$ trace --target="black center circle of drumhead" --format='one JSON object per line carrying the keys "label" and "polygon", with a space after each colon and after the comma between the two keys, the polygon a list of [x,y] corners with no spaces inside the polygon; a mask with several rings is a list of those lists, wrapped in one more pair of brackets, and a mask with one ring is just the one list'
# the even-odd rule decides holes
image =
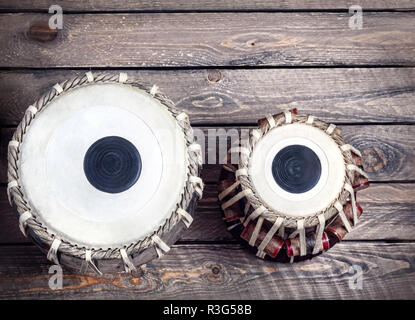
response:
{"label": "black center circle of drumhead", "polygon": [[136,183],[141,173],[142,165],[140,154],[134,145],[129,141],[123,138],[116,136],[108,136],[98,140],[91,145],[85,155],[83,164],[84,172],[89,182],[98,190],[109,193],[119,193],[128,189]]}
{"label": "black center circle of drumhead", "polygon": [[288,192],[297,194],[306,192],[312,189],[319,181],[321,174],[321,164],[317,155],[308,147],[301,145],[290,145],[280,150],[276,155],[272,163],[272,174],[277,184],[284,190]]}

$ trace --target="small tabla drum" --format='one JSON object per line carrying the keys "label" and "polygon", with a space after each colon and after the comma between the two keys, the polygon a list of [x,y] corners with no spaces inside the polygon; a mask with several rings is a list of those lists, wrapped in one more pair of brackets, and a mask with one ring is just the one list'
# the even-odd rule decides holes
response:
{"label": "small tabla drum", "polygon": [[[254,248],[258,257],[284,262],[292,262],[309,258],[327,250],[344,237],[358,221],[363,211],[356,201],[356,192],[369,186],[367,175],[363,172],[360,152],[341,138],[340,131],[335,125],[326,123],[311,116],[301,115],[295,109],[258,120],[259,127],[251,131],[248,138],[239,145],[228,150],[228,162],[223,167],[219,184],[219,198],[228,228],[233,234]],[[238,153],[239,164],[232,164],[230,159],[233,152]]]}
{"label": "small tabla drum", "polygon": [[192,223],[196,202],[202,195],[203,186],[200,174],[202,162],[200,146],[194,142],[192,129],[187,115],[175,109],[173,102],[160,92],[157,86],[146,86],[131,79],[124,73],[113,75],[88,73],[58,84],[28,108],[8,147],[8,191],[9,199],[18,214],[21,231],[28,236],[46,253],[50,261],[83,271],[107,272],[134,271],[136,267],[168,252],[171,244],[178,240],[181,231]]}

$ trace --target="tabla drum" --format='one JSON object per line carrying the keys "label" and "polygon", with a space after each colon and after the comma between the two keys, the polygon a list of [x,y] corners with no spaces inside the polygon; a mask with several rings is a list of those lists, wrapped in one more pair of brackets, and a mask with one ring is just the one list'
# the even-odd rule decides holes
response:
{"label": "tabla drum", "polygon": [[[362,211],[356,200],[356,192],[369,186],[368,177],[362,169],[361,153],[355,148],[345,143],[335,125],[326,123],[311,116],[301,115],[295,109],[258,120],[259,127],[251,131],[246,140],[228,150],[228,163],[224,165],[218,186],[221,205],[228,228],[236,236],[253,247],[258,257],[284,262],[292,262],[307,259],[327,250],[344,237],[357,223]],[[230,156],[234,152],[238,153],[239,164],[229,163]]]}
{"label": "tabla drum", "polygon": [[113,75],[87,73],[56,85],[32,105],[28,107],[8,146],[8,190],[9,199],[18,214],[21,231],[35,242],[53,262],[84,271],[106,272],[135,271],[136,267],[166,253],[178,238],[182,230],[192,223],[196,202],[202,195],[203,185],[199,176],[202,163],[200,146],[194,142],[192,129],[187,115],[175,109],[173,102],[160,92],[157,86],[148,86],[131,79],[124,73]]}

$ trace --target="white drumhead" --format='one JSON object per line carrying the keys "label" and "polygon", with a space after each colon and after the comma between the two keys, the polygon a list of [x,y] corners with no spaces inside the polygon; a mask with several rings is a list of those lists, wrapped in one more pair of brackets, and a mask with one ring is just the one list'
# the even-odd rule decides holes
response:
{"label": "white drumhead", "polygon": [[[23,188],[29,203],[40,221],[47,227],[48,231],[76,244],[90,248],[100,248],[104,249],[118,247],[138,241],[155,231],[171,214],[179,200],[185,184],[188,169],[187,150],[184,134],[174,118],[164,105],[142,90],[125,84],[94,84],[76,88],[56,98],[41,112],[37,114],[24,137],[20,150],[19,182]],[[142,167],[138,180],[126,190],[116,193],[110,193],[99,190],[88,181],[84,171],[84,156],[93,143],[102,138],[111,136],[120,137],[129,141],[139,151]]]}
{"label": "white drumhead", "polygon": [[[298,217],[306,217],[325,209],[338,195],[342,188],[344,183],[345,167],[343,156],[336,142],[329,136],[321,130],[313,126],[301,123],[295,123],[276,127],[266,134],[255,146],[250,158],[248,172],[250,179],[258,197],[270,208],[287,216]],[[280,187],[274,178],[272,171],[272,163],[275,157],[280,151],[286,147],[296,145],[303,146],[312,150],[319,160],[321,167],[321,173],[317,182],[311,189],[301,193],[292,193]]]}

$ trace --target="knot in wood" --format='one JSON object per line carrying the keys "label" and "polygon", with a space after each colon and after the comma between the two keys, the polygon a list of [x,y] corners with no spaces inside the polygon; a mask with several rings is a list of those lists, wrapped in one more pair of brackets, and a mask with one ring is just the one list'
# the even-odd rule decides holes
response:
{"label": "knot in wood", "polygon": [[42,42],[49,42],[54,40],[57,36],[57,29],[51,29],[48,24],[44,23],[38,23],[31,25],[29,29],[26,33],[27,38],[30,39]]}
{"label": "knot in wood", "polygon": [[222,73],[218,70],[212,70],[208,75],[208,81],[214,83],[215,83],[219,82],[222,78],[223,77]]}

